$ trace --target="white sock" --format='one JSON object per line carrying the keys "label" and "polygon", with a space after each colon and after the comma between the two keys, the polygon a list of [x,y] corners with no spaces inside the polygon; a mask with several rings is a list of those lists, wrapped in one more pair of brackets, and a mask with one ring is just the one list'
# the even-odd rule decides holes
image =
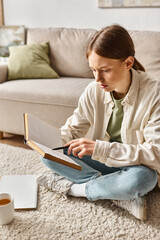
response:
{"label": "white sock", "polygon": [[86,183],[81,183],[83,184],[73,184],[67,194],[75,197],[86,197],[85,191]]}

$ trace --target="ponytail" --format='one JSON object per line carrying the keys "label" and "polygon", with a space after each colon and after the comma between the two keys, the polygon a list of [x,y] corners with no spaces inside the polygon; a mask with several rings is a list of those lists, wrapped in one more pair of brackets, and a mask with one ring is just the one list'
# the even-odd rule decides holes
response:
{"label": "ponytail", "polygon": [[136,70],[140,70],[145,72],[145,69],[141,63],[135,58],[134,57],[134,61],[133,68]]}

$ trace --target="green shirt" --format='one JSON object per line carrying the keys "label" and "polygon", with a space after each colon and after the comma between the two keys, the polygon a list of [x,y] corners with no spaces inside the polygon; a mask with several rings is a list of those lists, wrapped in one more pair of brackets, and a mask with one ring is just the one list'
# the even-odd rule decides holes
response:
{"label": "green shirt", "polygon": [[111,91],[112,100],[113,98],[114,105],[111,117],[109,121],[109,122],[108,126],[107,131],[111,138],[111,141],[122,142],[121,137],[121,125],[123,118],[123,106],[121,104],[122,101],[123,99],[124,98],[116,100],[113,96],[113,94]]}

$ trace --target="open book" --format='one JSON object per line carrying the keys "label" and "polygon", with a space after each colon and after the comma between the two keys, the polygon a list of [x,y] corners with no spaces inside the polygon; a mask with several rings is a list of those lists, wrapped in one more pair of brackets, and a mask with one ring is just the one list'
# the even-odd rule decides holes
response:
{"label": "open book", "polygon": [[81,170],[81,166],[69,157],[67,155],[63,154],[63,150],[51,150],[54,148],[61,147],[62,145],[61,134],[60,130],[50,125],[39,119],[38,119],[27,113],[24,113],[24,117],[25,143],[30,147],[41,155],[41,156],[45,158],[56,162],[67,166],[78,170]]}

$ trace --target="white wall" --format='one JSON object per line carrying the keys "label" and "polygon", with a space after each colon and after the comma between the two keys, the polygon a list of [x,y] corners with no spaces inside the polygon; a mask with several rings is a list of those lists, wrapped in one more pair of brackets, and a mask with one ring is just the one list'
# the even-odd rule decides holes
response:
{"label": "white wall", "polygon": [[24,25],[27,27],[61,27],[90,28],[99,29],[103,27],[114,23],[118,23],[122,25],[128,29],[139,30],[151,30],[160,31],[160,8],[119,8],[103,9],[98,8],[97,4],[97,0],[3,0],[4,8],[4,17],[5,25]]}

